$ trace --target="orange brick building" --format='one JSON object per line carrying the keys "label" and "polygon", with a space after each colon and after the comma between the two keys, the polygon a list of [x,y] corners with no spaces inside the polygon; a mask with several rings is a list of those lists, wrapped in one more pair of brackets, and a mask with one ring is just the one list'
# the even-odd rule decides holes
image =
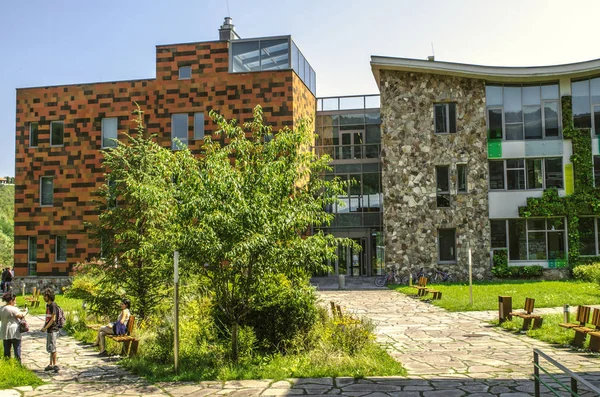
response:
{"label": "orange brick building", "polygon": [[124,139],[123,132],[133,132],[132,114],[136,102],[143,110],[147,132],[157,135],[158,144],[172,148],[175,136],[195,153],[199,152],[205,134],[212,134],[217,127],[207,116],[212,108],[228,119],[234,118],[241,122],[251,120],[253,108],[259,103],[263,107],[265,120],[274,130],[293,125],[298,119],[308,117],[314,119],[316,107],[315,88],[315,73],[289,36],[258,39],[239,39],[227,17],[218,41],[156,46],[156,78],[150,79],[18,89],[16,103],[16,150],[14,263],[16,276],[66,276],[71,274],[73,265],[98,256],[100,244],[88,239],[83,222],[95,222],[98,216],[92,193],[105,182],[102,149],[115,143],[110,138]]}

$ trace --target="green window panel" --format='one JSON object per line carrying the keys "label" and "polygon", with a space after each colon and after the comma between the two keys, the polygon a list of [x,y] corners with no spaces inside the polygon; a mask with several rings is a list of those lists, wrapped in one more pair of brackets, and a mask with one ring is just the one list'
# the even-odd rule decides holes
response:
{"label": "green window panel", "polygon": [[488,142],[488,158],[502,158],[502,140],[498,139],[489,139]]}

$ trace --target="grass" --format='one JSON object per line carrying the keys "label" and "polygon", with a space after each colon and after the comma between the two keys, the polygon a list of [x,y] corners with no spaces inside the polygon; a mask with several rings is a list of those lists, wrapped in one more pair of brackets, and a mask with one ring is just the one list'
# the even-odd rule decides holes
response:
{"label": "grass", "polygon": [[[591,304],[596,304],[600,299],[600,287],[595,283],[576,281],[547,281],[515,280],[505,280],[489,282],[477,282],[473,284],[473,305],[469,305],[469,285],[464,283],[442,284],[429,285],[442,292],[442,299],[430,302],[435,305],[450,311],[471,311],[498,310],[498,296],[511,296],[514,309],[522,308],[526,297],[535,298],[535,308],[552,307],[558,307],[568,304],[572,306]],[[416,295],[416,289],[405,285],[392,285],[391,288],[401,293],[412,295]]]}
{"label": "grass", "polygon": [[[3,374],[0,378],[0,390],[5,389],[22,386],[30,386],[35,387],[45,383],[30,370],[22,366],[15,358],[8,360],[4,359],[0,359],[0,374]],[[2,356],[4,351],[2,344],[0,344],[0,353]]]}
{"label": "grass", "polygon": [[[76,310],[81,308],[82,302],[80,299],[69,298],[62,295],[56,295],[55,300],[58,306],[62,308],[66,315],[67,312],[75,312]],[[31,307],[31,303],[26,301],[22,295],[18,294],[16,304],[19,308],[23,308],[26,304],[29,308],[29,315],[38,315],[45,314],[45,303],[41,295],[39,299],[40,302],[39,307]],[[26,294],[25,297],[31,297],[31,294]]]}
{"label": "grass", "polygon": [[[558,324],[563,322],[563,314],[553,314],[551,315],[544,315],[542,327],[538,328],[538,329],[526,331],[526,335],[535,339],[554,344],[564,346],[568,346],[573,339],[575,333],[573,330],[569,330],[559,327]],[[513,317],[511,321],[506,321],[499,326],[505,329],[517,333],[521,331],[523,320],[517,317]],[[584,347],[587,348],[589,341],[588,337]],[[496,320],[491,323],[498,324],[498,320]]]}
{"label": "grass", "polygon": [[296,354],[265,356],[235,365],[231,364],[221,365],[204,365],[192,359],[181,358],[180,363],[180,369],[179,374],[175,376],[173,364],[152,362],[140,357],[129,359],[124,359],[121,363],[124,367],[137,374],[142,375],[152,382],[167,381],[237,380],[242,379],[267,379],[282,380],[287,378],[332,377],[346,377],[363,378],[367,376],[405,376],[407,371],[382,348],[374,343],[353,356],[317,349],[301,354]]}

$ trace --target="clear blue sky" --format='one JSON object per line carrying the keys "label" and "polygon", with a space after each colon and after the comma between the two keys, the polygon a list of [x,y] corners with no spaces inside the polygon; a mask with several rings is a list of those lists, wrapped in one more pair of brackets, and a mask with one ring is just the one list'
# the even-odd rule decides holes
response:
{"label": "clear blue sky", "polygon": [[478,0],[369,0],[229,0],[229,12],[226,0],[153,0],[141,1],[119,0],[86,1],[80,0],[0,0],[0,176],[14,176],[15,128],[15,88],[20,87],[147,78],[155,77],[155,44],[218,40],[218,28],[228,12],[233,19],[237,31],[243,38],[291,34],[317,73],[317,95],[322,96],[376,93],[377,89],[369,65],[370,54],[423,59],[432,54],[431,45],[433,41],[436,60],[492,65],[542,65],[568,63],[600,58],[597,36],[597,19],[600,14],[600,1],[594,0],[538,0],[504,0],[495,2]]}

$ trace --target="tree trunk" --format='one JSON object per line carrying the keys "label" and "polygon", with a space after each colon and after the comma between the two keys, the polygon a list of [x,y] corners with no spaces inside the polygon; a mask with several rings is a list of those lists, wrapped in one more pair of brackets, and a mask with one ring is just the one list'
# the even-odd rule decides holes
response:
{"label": "tree trunk", "polygon": [[234,363],[237,363],[238,361],[238,325],[237,321],[233,323],[232,328],[231,338],[232,348],[232,359]]}

